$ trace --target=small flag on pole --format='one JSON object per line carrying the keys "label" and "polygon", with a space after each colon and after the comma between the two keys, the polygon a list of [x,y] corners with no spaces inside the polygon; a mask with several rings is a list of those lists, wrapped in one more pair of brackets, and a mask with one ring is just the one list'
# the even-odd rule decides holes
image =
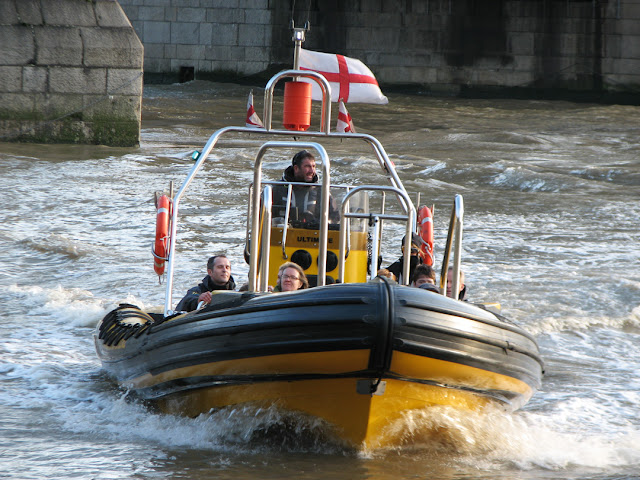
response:
{"label": "small flag on pole", "polygon": [[246,127],[255,128],[264,128],[263,124],[257,113],[255,112],[253,104],[253,94],[251,90],[248,98],[247,109],[246,123]]}
{"label": "small flag on pole", "polygon": [[[358,103],[387,104],[389,100],[382,93],[375,77],[369,68],[360,60],[341,55],[324,53],[301,49],[299,56],[299,69],[304,70],[311,70],[322,74],[327,80],[331,87],[331,102],[337,102],[341,97],[345,102]],[[322,100],[322,94],[319,86],[312,80],[301,78],[301,80],[312,83],[312,100]]]}
{"label": "small flag on pole", "polygon": [[353,123],[352,119],[346,108],[342,99],[339,99],[339,109],[337,122],[336,131],[340,133],[356,133]]}

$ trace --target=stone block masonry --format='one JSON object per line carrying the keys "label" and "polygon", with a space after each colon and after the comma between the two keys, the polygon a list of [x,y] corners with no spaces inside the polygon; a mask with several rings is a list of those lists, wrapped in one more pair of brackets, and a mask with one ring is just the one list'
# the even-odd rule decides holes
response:
{"label": "stone block masonry", "polygon": [[[640,0],[391,0],[361,0],[349,2],[323,0],[310,3],[309,18],[311,26],[304,48],[352,56],[366,62],[383,86],[408,86],[423,92],[463,95],[474,90],[509,95],[523,89],[530,92],[554,92],[561,98],[565,92],[583,92],[596,98],[615,95],[640,96]],[[303,26],[309,3],[277,0],[119,0],[145,46],[145,81],[178,81],[182,70],[190,69],[197,78],[223,79],[230,75],[237,80],[258,74],[267,78],[280,68],[291,68],[292,46],[289,25],[292,4],[297,6],[293,16],[297,26]]]}
{"label": "stone block masonry", "polygon": [[[272,33],[277,10],[273,4],[288,3],[269,0],[121,0],[120,4],[131,21],[145,47],[145,81],[159,82],[183,80],[184,71],[195,71],[196,78],[249,76],[263,72],[271,66],[274,60],[271,53]],[[288,31],[288,19],[284,16],[282,25],[277,26],[284,31]]]}
{"label": "stone block masonry", "polygon": [[0,126],[0,141],[26,141],[46,143],[85,143],[115,146],[133,146],[139,144],[141,116],[143,57],[143,46],[117,0],[1,0],[0,5]]}

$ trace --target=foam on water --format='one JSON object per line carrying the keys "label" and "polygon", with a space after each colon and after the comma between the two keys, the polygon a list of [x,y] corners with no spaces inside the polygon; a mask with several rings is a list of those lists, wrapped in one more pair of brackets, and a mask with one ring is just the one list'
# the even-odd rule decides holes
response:
{"label": "foam on water", "polygon": [[[621,426],[611,422],[610,410],[585,399],[560,406],[555,412],[545,413],[519,412],[512,415],[491,407],[479,412],[462,411],[447,407],[437,407],[409,412],[388,430],[405,439],[406,445],[392,449],[398,453],[404,452],[425,457],[444,456],[455,463],[467,465],[483,470],[503,470],[506,464],[514,466],[519,470],[534,470],[542,468],[551,471],[561,471],[571,466],[594,468],[604,472],[613,467],[636,465],[640,459],[640,432],[631,426]],[[378,451],[364,452],[365,456],[375,457],[388,454],[386,448]],[[600,427],[599,432],[593,432],[592,425],[597,423]]]}
{"label": "foam on water", "polygon": [[[634,465],[640,462],[640,432],[632,425],[621,425],[612,419],[610,408],[594,400],[570,398],[549,413],[521,412],[512,415],[491,407],[480,412],[461,411],[446,406],[407,412],[402,419],[390,427],[386,433],[404,438],[404,446],[360,452],[359,456],[366,460],[384,457],[391,453],[427,459],[437,456],[459,465],[464,465],[483,470],[498,471],[510,466],[525,471],[540,469],[559,471],[569,468],[593,468],[604,472],[611,468]],[[348,449],[332,438],[330,429],[322,422],[300,415],[283,413],[276,409],[226,408],[192,419],[154,413],[143,406],[128,400],[125,394],[95,393],[89,397],[77,398],[76,408],[53,408],[53,413],[63,429],[76,434],[102,437],[106,443],[155,446],[172,449],[183,448],[235,454],[265,452],[301,452],[327,454],[350,454]],[[56,400],[69,400],[62,391]]]}
{"label": "foam on water", "polygon": [[113,301],[95,298],[93,293],[87,290],[74,288],[66,289],[61,286],[53,288],[45,288],[38,286],[20,286],[13,284],[7,290],[16,297],[20,297],[20,301],[27,309],[26,314],[40,317],[44,316],[51,317],[52,320],[61,322],[61,325],[76,327],[84,327],[95,326],[114,305]]}
{"label": "foam on water", "polygon": [[330,427],[320,420],[302,414],[283,412],[273,407],[265,409],[248,406],[232,407],[213,411],[194,418],[189,418],[158,413],[130,398],[128,393],[112,390],[108,392],[94,392],[88,401],[71,410],[64,408],[55,409],[54,414],[65,429],[78,434],[96,434],[111,442],[154,445],[172,449],[184,448],[233,453],[246,453],[262,451],[298,451],[322,453],[326,454],[344,450],[344,446],[335,440]]}
{"label": "foam on water", "polygon": [[574,332],[581,331],[585,331],[591,328],[604,328],[617,330],[621,330],[629,326],[640,327],[638,315],[639,308],[637,307],[627,315],[622,315],[618,317],[591,315],[576,316],[544,317],[529,328],[530,333],[536,336],[545,333],[569,331]]}
{"label": "foam on water", "polygon": [[46,254],[60,254],[68,257],[74,259],[87,255],[90,251],[90,247],[81,245],[76,241],[65,237],[62,235],[55,234],[35,239],[26,239],[23,241],[26,246],[39,252]]}

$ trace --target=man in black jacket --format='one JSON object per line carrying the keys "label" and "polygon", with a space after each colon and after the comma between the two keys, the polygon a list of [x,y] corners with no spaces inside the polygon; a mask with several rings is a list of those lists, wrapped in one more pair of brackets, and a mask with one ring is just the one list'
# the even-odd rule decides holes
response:
{"label": "man in black jacket", "polygon": [[211,292],[215,290],[234,290],[236,285],[231,274],[231,269],[229,259],[224,255],[211,256],[207,263],[207,275],[198,286],[191,288],[177,306],[175,311],[191,311],[196,310],[200,302],[210,304],[212,296]]}
{"label": "man in black jacket", "polygon": [[[321,189],[317,186],[293,185],[292,190],[289,220],[305,222],[318,222],[320,215]],[[315,184],[319,183],[316,171],[316,165],[315,158],[308,150],[302,150],[293,157],[292,164],[285,169],[281,181],[289,182]],[[273,217],[285,217],[288,192],[288,185],[276,185],[273,190]],[[339,212],[335,204],[335,200],[330,195],[329,202],[329,222],[334,223],[339,221]]]}

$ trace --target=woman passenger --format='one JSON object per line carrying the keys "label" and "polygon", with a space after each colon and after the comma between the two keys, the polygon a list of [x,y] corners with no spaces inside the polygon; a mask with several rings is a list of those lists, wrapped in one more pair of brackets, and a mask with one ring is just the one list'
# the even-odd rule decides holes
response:
{"label": "woman passenger", "polygon": [[278,273],[278,279],[276,287],[274,288],[274,292],[281,292],[292,291],[309,288],[308,281],[304,272],[300,266],[292,262],[286,262],[280,266]]}

